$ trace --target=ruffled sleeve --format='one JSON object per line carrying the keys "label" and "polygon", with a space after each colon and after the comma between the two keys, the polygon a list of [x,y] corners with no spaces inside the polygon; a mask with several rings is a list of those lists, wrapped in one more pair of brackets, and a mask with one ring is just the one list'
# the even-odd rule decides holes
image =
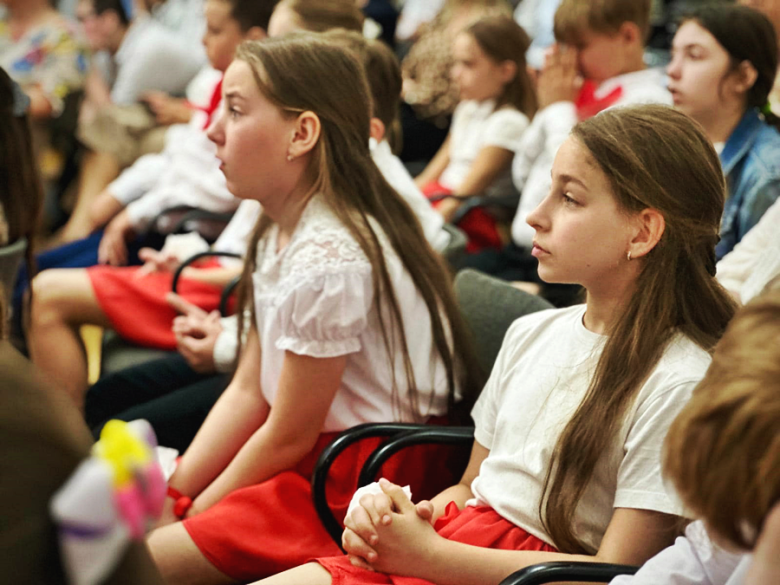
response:
{"label": "ruffled sleeve", "polygon": [[524,114],[513,108],[501,108],[490,115],[486,122],[486,126],[483,134],[484,139],[482,146],[494,146],[506,149],[514,152],[518,150],[521,138],[526,129],[529,125],[529,120]]}
{"label": "ruffled sleeve", "polygon": [[320,358],[334,357],[357,352],[362,348],[360,336],[367,327],[374,294],[369,264],[361,264],[352,269],[338,272],[325,272],[309,277],[280,300],[275,313],[281,333],[275,343],[277,349],[291,351],[297,354]]}

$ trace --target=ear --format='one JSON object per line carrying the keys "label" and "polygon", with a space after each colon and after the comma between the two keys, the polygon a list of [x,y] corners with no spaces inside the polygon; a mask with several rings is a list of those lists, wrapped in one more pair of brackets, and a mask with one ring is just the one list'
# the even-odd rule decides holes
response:
{"label": "ear", "polygon": [[292,157],[297,158],[309,153],[316,145],[319,139],[321,132],[321,123],[317,115],[310,111],[305,111],[297,117],[289,147],[288,152]]}
{"label": "ear", "polygon": [[512,81],[515,77],[517,73],[517,66],[515,62],[510,60],[504,60],[500,65],[500,72],[501,80],[503,84],[507,84]]}
{"label": "ear", "polygon": [[627,252],[630,252],[632,259],[636,259],[646,255],[655,247],[663,235],[665,228],[665,220],[662,214],[657,210],[650,208],[646,208],[637,214],[635,221],[635,231],[634,236],[630,243]]}
{"label": "ear", "polygon": [[638,42],[642,45],[644,45],[644,41],[639,26],[633,22],[627,21],[622,23],[619,29],[618,34],[625,44],[634,44]]}
{"label": "ear", "polygon": [[747,94],[756,82],[758,76],[758,72],[752,63],[747,60],[743,60],[738,66],[735,72],[736,80],[734,88],[736,91],[742,94]]}
{"label": "ear", "polygon": [[370,121],[370,134],[371,138],[374,138],[379,144],[385,138],[386,128],[383,122],[379,118],[372,117]]}
{"label": "ear", "polygon": [[244,35],[244,40],[258,41],[267,38],[267,32],[264,28],[257,26],[252,26]]}

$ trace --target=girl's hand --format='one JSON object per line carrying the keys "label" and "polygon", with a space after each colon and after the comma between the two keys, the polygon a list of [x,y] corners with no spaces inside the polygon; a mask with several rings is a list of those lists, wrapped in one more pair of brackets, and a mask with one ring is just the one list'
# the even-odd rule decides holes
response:
{"label": "girl's hand", "polygon": [[157,91],[150,91],[145,93],[142,99],[148,106],[151,111],[154,115],[158,124],[162,125],[166,125],[189,122],[192,117],[193,111],[187,104],[186,100],[178,98],[174,98],[163,92]]}
{"label": "girl's hand", "polygon": [[98,248],[98,262],[101,264],[109,264],[115,266],[122,266],[127,264],[127,242],[133,237],[135,233],[126,210],[125,210],[112,219],[106,227]]}
{"label": "girl's hand", "polygon": [[[428,520],[420,516],[420,511],[405,494],[401,487],[388,482],[381,482],[383,491],[390,498],[394,511],[390,515],[390,522],[383,522],[376,528],[378,539],[374,547],[377,557],[370,564],[373,569],[384,573],[411,576],[415,576],[415,568],[428,563],[438,536]],[[432,506],[428,503],[423,510],[432,512]]]}
{"label": "girl's hand", "polygon": [[139,259],[144,260],[144,265],[137,271],[136,276],[141,277],[154,272],[168,272],[173,273],[179,267],[180,263],[176,255],[169,252],[158,251],[151,248],[145,247],[138,251]]}

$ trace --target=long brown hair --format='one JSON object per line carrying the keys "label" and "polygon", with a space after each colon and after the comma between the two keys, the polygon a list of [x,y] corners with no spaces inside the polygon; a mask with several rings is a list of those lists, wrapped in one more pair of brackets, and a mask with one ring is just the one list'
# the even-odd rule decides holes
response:
{"label": "long brown hair", "polygon": [[611,329],[585,397],[558,440],[547,475],[539,511],[545,527],[560,551],[571,553],[588,552],[572,532],[573,514],[600,458],[623,424],[625,413],[674,336],[680,333],[707,351],[711,351],[723,333],[736,308],[732,299],[715,279],[715,250],[725,198],[725,183],[716,152],[698,125],[686,116],[665,106],[648,105],[608,110],[576,126],[572,133],[608,178],[619,207],[631,214],[650,207],[662,213],[666,226],[660,241],[644,260],[644,266],[635,283],[635,292]]}
{"label": "long brown hair", "polygon": [[751,549],[765,517],[780,498],[780,351],[780,289],[758,297],[738,312],[715,350],[710,368],[694,391],[692,398],[671,425],[664,446],[664,474],[671,480],[684,503],[698,516],[704,519],[709,529],[738,548]]}
{"label": "long brown hair", "polygon": [[[454,405],[456,386],[463,397],[458,413],[466,412],[480,388],[482,380],[464,325],[457,309],[447,271],[442,261],[426,241],[421,227],[407,203],[391,188],[373,162],[369,150],[370,120],[370,95],[362,66],[349,51],[305,32],[259,42],[246,42],[239,46],[236,58],[250,64],[261,92],[273,103],[282,108],[314,112],[320,120],[322,129],[307,172],[314,178],[313,191],[322,197],[358,243],[371,264],[375,306],[389,359],[393,364],[397,355],[402,355],[412,412],[418,412],[418,388],[414,377],[398,300],[390,277],[377,232],[369,219],[376,220],[415,284],[429,310],[434,343],[447,371],[450,407]],[[262,214],[251,240],[242,278],[242,306],[253,312],[251,301],[252,274],[256,266],[255,250],[259,240],[273,222],[268,216]],[[401,335],[388,335],[384,306]],[[401,401],[393,379],[393,405],[397,410]]]}
{"label": "long brown hair", "polygon": [[41,181],[34,153],[32,134],[27,113],[21,102],[26,98],[4,70],[0,67],[0,200],[8,226],[9,244],[21,238],[26,238],[28,243],[26,260],[29,274],[33,276],[35,264],[32,251],[34,238],[42,209],[43,193]]}
{"label": "long brown hair", "polygon": [[496,109],[508,104],[513,106],[529,118],[533,117],[537,109],[536,91],[527,70],[525,54],[531,43],[530,39],[524,30],[511,17],[502,15],[485,16],[465,29],[464,33],[470,35],[489,58],[498,64],[509,60],[515,64],[516,72],[512,80],[505,85],[502,94],[496,101]]}

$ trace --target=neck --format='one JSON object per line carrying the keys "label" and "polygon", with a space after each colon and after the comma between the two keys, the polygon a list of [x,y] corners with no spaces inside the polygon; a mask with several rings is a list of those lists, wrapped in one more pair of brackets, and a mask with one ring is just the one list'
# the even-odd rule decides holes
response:
{"label": "neck", "polygon": [[607,334],[620,316],[631,297],[638,272],[638,261],[632,261],[634,265],[621,276],[595,285],[587,287],[587,308],[584,317],[584,325],[589,331],[603,335]]}
{"label": "neck", "polygon": [[9,20],[17,26],[26,27],[36,24],[41,18],[53,11],[47,0],[25,0],[15,3],[9,10]]}
{"label": "neck", "polygon": [[614,77],[645,70],[646,66],[644,61],[643,52],[634,52],[626,56],[625,60],[621,69]]}
{"label": "neck", "polygon": [[308,202],[313,195],[313,186],[307,182],[299,181],[299,184],[286,196],[273,201],[268,201],[263,203],[263,211],[279,226],[279,235],[278,250],[283,249],[289,241],[293,233]]}
{"label": "neck", "polygon": [[726,107],[708,113],[707,119],[703,120],[696,120],[701,124],[704,129],[706,134],[712,143],[719,143],[726,142],[744,115],[745,113],[745,104],[739,104]]}
{"label": "neck", "polygon": [[119,50],[130,27],[119,26],[116,31],[111,37],[108,42],[108,52],[112,55],[116,54]]}

